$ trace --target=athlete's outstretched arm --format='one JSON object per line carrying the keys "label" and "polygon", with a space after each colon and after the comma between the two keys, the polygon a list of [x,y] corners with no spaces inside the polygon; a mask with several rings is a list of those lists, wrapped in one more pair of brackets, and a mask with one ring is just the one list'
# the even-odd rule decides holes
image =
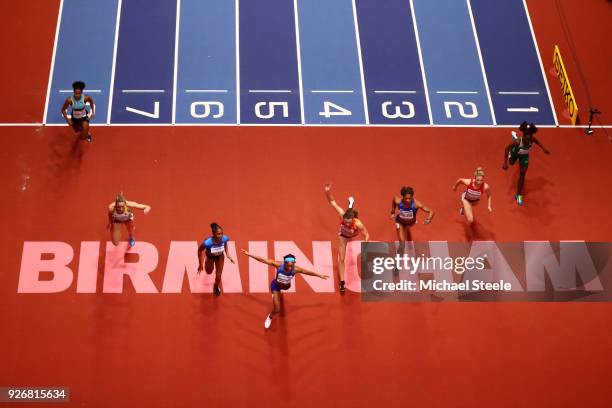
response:
{"label": "athlete's outstretched arm", "polygon": [[198,248],[198,260],[199,262],[197,272],[198,270],[198,275],[203,269],[204,259],[205,249],[206,249],[203,243],[201,243]]}
{"label": "athlete's outstretched arm", "polygon": [[113,216],[112,216],[115,206],[115,202],[113,202],[108,205],[108,213],[107,211],[108,217],[108,221],[107,228],[110,229],[112,225],[113,220]]}
{"label": "athlete's outstretched arm", "polygon": [[424,205],[420,202],[416,200],[415,199],[416,208],[419,208],[428,213],[429,216],[428,217],[424,222],[424,224],[430,224],[435,214],[435,212],[431,209]]}
{"label": "athlete's outstretched arm", "polygon": [[89,118],[90,120],[94,118],[95,114],[95,104],[93,99],[91,96],[87,96],[85,99],[86,104],[88,102],[89,102],[91,110],[90,113],[91,111]]}
{"label": "athlete's outstretched arm", "polygon": [[399,204],[401,199],[397,197],[393,197],[392,201],[391,214],[390,214],[392,219],[395,217],[396,213],[396,209]]}
{"label": "athlete's outstretched arm", "polygon": [[329,277],[330,276],[326,275],[319,274],[315,272],[303,269],[303,268],[296,266],[295,267],[295,272],[298,273],[306,275],[318,277],[324,279],[328,279]]}
{"label": "athlete's outstretched arm", "polygon": [[510,151],[511,150],[513,146],[518,145],[518,140],[507,145],[504,151],[504,159],[502,167],[505,171],[508,167],[508,158]]}
{"label": "athlete's outstretched arm", "polygon": [[532,136],[533,142],[537,145],[543,150],[545,154],[550,154],[550,151],[544,147],[538,139],[534,136]]}
{"label": "athlete's outstretched arm", "polygon": [[235,263],[234,259],[233,259],[229,253],[228,248],[227,241],[224,245],[225,249],[225,256],[229,259],[231,263]]}
{"label": "athlete's outstretched arm", "polygon": [[343,217],[344,213],[344,209],[341,208],[336,202],[331,192],[332,183],[329,183],[325,185],[325,193],[328,201],[341,217]]}
{"label": "athlete's outstretched arm", "polygon": [[140,204],[136,202],[130,201],[126,201],[126,205],[129,207],[135,208],[142,209],[145,214],[147,214],[150,212],[151,208],[149,205],[144,204]]}
{"label": "athlete's outstretched arm", "polygon": [[359,220],[357,220],[356,225],[357,227],[364,236],[364,240],[365,242],[369,242],[370,238],[369,232],[368,232],[366,227],[365,227],[364,223]]}
{"label": "athlete's outstretched arm", "polygon": [[471,180],[469,179],[467,179],[459,178],[453,186],[452,188],[454,192],[459,184],[463,184],[466,186],[468,186]]}
{"label": "athlete's outstretched arm", "polygon": [[244,249],[241,249],[242,252],[249,257],[254,259],[262,263],[275,267],[279,267],[281,263],[271,259],[266,259],[250,253]]}
{"label": "athlete's outstretched arm", "polygon": [[61,112],[62,115],[69,125],[72,125],[72,122],[70,118],[68,118],[67,111],[67,110],[70,105],[70,98],[67,98],[64,103],[62,107]]}
{"label": "athlete's outstretched arm", "polygon": [[486,183],[485,182],[484,189],[484,190],[488,197],[488,209],[491,213],[492,211],[492,196],[490,188],[488,184]]}

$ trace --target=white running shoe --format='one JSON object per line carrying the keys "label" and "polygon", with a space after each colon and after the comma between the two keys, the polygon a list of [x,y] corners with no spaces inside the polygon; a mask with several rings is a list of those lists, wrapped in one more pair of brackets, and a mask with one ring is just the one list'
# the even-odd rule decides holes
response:
{"label": "white running shoe", "polygon": [[271,325],[272,321],[272,318],[268,315],[264,323],[264,327],[267,329],[269,329]]}

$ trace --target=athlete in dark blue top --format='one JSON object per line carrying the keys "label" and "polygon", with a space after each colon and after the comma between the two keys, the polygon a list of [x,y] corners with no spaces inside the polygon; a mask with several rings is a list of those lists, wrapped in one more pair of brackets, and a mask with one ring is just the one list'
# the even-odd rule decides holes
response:
{"label": "athlete in dark blue top", "polygon": [[242,252],[246,255],[258,261],[277,268],[275,277],[272,281],[270,287],[273,297],[273,305],[271,313],[267,317],[264,324],[266,329],[270,327],[272,320],[281,310],[281,302],[282,290],[288,290],[291,286],[291,281],[297,273],[318,277],[324,279],[328,279],[329,276],[320,274],[310,271],[304,269],[295,265],[296,260],[294,255],[291,254],[285,255],[283,261],[277,261],[270,259],[266,259],[249,253],[242,248]]}
{"label": "athlete in dark blue top", "polygon": [[392,201],[391,217],[395,222],[396,229],[400,247],[397,254],[404,255],[405,240],[412,241],[410,228],[417,223],[416,220],[417,211],[421,209],[428,214],[428,218],[424,220],[423,224],[429,224],[432,220],[434,216],[434,211],[423,204],[414,198],[414,191],[412,187],[402,187],[400,191],[400,196],[395,196]]}
{"label": "athlete in dark blue top", "polygon": [[[230,239],[230,238],[224,235],[222,227],[216,223],[211,223],[212,236],[204,240],[200,245],[198,249],[198,261],[199,259],[198,273],[205,269],[206,273],[211,274],[215,268],[215,281],[213,291],[215,295],[219,296],[221,292],[220,286],[225,256],[233,263],[235,263],[228,252],[227,243]],[[206,259],[204,262],[204,255],[206,255]]]}

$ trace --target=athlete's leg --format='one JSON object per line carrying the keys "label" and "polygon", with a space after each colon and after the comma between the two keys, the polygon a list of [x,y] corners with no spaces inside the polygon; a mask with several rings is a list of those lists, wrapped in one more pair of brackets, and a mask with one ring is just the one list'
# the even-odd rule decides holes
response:
{"label": "athlete's leg", "polygon": [[338,259],[338,273],[340,284],[340,290],[344,292],[345,278],[345,263],[346,247],[349,240],[339,235]]}
{"label": "athlete's leg", "polygon": [[472,205],[469,201],[462,197],[461,200],[463,208],[463,214],[464,214],[469,225],[471,225],[474,221]]}
{"label": "athlete's leg", "polygon": [[214,260],[215,268],[215,273],[214,292],[217,296],[221,294],[220,286],[221,282],[221,280],[224,264],[224,255],[219,255],[221,256],[217,256]]}
{"label": "athlete's leg", "polygon": [[89,141],[91,141],[89,138],[89,122],[86,120],[85,120],[81,122],[81,124],[80,137]]}
{"label": "athlete's leg", "polygon": [[397,239],[399,243],[399,247],[397,249],[397,254],[401,256],[404,255],[404,252],[406,248],[406,238],[408,235],[408,227],[396,221],[395,226],[395,230],[397,233]]}
{"label": "athlete's leg", "polygon": [[121,239],[121,223],[113,222],[112,221],[110,229],[111,233],[111,240],[113,244],[113,245],[117,246],[119,242]]}
{"label": "athlete's leg", "polygon": [[517,185],[517,195],[522,195],[523,188],[526,174],[528,169],[528,166],[521,166],[520,169],[519,177]]}
{"label": "athlete's leg", "polygon": [[211,258],[206,256],[204,268],[206,273],[210,275],[213,271],[215,264],[214,260]]}

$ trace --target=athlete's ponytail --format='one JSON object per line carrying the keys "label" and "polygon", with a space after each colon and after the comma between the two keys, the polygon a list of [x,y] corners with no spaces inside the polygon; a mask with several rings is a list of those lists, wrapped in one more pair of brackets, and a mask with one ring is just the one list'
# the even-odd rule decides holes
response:
{"label": "athlete's ponytail", "polygon": [[123,193],[121,190],[116,196],[115,203],[126,203],[126,201]]}
{"label": "athlete's ponytail", "polygon": [[218,224],[215,222],[211,223],[210,225],[212,233],[213,234],[215,234],[218,230],[222,230],[222,227]]}
{"label": "athlete's ponytail", "polygon": [[343,219],[350,220],[348,219],[358,218],[358,212],[357,210],[353,208],[350,208],[346,210],[343,216]]}

